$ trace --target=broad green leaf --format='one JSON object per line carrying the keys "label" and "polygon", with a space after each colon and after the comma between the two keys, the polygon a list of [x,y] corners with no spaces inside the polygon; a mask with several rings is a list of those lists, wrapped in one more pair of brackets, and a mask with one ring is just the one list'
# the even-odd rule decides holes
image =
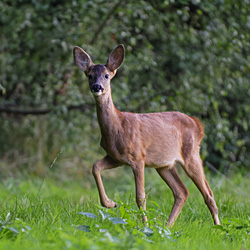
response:
{"label": "broad green leaf", "polygon": [[121,217],[124,217],[127,212],[124,206],[121,206],[119,209],[121,213]]}
{"label": "broad green leaf", "polygon": [[16,228],[12,227],[7,228],[12,232],[16,234],[20,233],[19,232]]}
{"label": "broad green leaf", "polygon": [[153,235],[154,231],[150,228],[148,227],[144,227],[146,228],[143,228],[142,232],[148,237],[152,235]]}
{"label": "broad green leaf", "polygon": [[115,217],[109,217],[111,218],[107,218],[114,224],[127,224],[127,223],[124,219]]}
{"label": "broad green leaf", "polygon": [[87,225],[80,225],[82,226],[78,226],[77,229],[78,229],[85,232],[90,232],[90,227]]}
{"label": "broad green leaf", "polygon": [[96,218],[97,216],[95,214],[87,212],[79,212],[78,214],[84,215],[90,218]]}
{"label": "broad green leaf", "polygon": [[110,217],[110,214],[104,212],[100,210],[99,209],[99,213],[101,214],[103,220],[104,220],[109,217]]}

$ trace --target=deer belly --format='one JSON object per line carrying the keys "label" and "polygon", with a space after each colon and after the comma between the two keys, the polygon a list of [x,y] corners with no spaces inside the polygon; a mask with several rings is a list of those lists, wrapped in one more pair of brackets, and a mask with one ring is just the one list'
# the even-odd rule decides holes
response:
{"label": "deer belly", "polygon": [[168,167],[174,167],[177,161],[178,162],[183,163],[183,159],[181,153],[181,146],[177,144],[179,143],[177,142],[173,143],[166,143],[154,145],[149,146],[146,151],[145,162],[146,167],[157,168],[170,166]]}

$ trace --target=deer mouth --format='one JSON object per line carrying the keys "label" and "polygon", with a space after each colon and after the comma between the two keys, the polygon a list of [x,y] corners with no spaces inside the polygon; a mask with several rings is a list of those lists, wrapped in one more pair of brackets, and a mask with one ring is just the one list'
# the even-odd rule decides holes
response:
{"label": "deer mouth", "polygon": [[91,92],[94,94],[92,95],[98,96],[102,94],[104,90],[104,88],[100,85],[96,84],[91,87]]}

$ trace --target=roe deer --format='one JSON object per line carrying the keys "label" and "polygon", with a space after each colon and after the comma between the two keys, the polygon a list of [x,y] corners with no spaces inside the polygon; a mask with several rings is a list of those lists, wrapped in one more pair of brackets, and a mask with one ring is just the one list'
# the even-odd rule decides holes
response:
{"label": "roe deer", "polygon": [[[161,177],[172,190],[174,197],[174,204],[168,220],[168,227],[173,225],[189,195],[189,192],[179,177],[174,167],[178,161],[187,174],[193,181],[200,191],[212,215],[215,225],[220,224],[218,216],[218,210],[211,190],[205,177],[201,158],[200,157],[200,145],[203,135],[203,128],[202,124],[198,119],[179,112],[139,113],[120,112],[114,105],[112,100],[110,82],[115,75],[117,70],[123,62],[124,56],[124,46],[119,44],[110,55],[105,65],[95,65],[88,54],[82,49],[76,46],[73,51],[75,63],[88,77],[90,89],[95,99],[97,115],[102,137],[101,144],[107,155],[102,159],[94,163],[92,171],[98,188],[101,203],[104,207],[111,208],[115,207],[116,203],[109,199],[105,192],[101,177],[101,171],[118,167],[122,165],[130,165],[134,174],[136,190],[136,200],[138,207],[146,211],[146,205],[144,185],[144,168],[147,167],[155,168],[158,173]],[[145,215],[144,221],[148,221]]]}

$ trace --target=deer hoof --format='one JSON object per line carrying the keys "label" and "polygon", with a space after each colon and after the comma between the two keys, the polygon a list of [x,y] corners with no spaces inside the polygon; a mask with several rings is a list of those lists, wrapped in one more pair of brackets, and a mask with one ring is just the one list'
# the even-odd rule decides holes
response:
{"label": "deer hoof", "polygon": [[115,201],[109,200],[104,203],[102,203],[102,207],[103,206],[107,208],[112,208],[117,207],[117,203],[113,202]]}

